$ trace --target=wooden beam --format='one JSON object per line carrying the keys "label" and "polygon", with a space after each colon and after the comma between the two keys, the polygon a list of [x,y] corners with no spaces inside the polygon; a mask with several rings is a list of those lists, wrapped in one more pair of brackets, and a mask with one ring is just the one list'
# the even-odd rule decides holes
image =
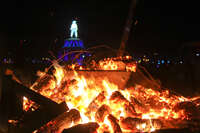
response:
{"label": "wooden beam", "polygon": [[8,79],[6,80],[11,80],[12,85],[13,89],[13,91],[14,91],[18,94],[22,96],[26,96],[29,99],[35,102],[40,105],[45,106],[57,106],[58,104],[50,99],[44,96],[43,96],[36,92],[18,83],[17,82],[10,79]]}

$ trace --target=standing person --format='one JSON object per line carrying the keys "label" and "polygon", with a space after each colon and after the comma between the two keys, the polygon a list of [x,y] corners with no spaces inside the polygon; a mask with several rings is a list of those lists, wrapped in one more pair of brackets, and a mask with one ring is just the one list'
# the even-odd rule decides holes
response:
{"label": "standing person", "polygon": [[71,30],[71,35],[70,35],[72,39],[75,34],[76,39],[78,37],[78,33],[76,32],[78,32],[78,28],[77,24],[75,20],[73,20],[72,23],[70,30]]}

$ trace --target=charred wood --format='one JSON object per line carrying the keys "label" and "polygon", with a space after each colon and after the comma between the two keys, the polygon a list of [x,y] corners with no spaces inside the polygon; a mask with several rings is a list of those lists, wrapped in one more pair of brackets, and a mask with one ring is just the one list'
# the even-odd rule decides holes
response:
{"label": "charred wood", "polygon": [[46,89],[48,89],[51,81],[55,81],[55,79],[52,75],[46,74],[37,80],[35,85],[33,86],[34,90],[38,91]]}
{"label": "charred wood", "polygon": [[108,106],[104,104],[104,105],[101,106],[97,111],[95,115],[95,118],[97,122],[103,122],[106,116],[109,114],[110,110],[109,106]]}
{"label": "charred wood", "polygon": [[91,122],[89,123],[83,124],[79,124],[70,128],[63,130],[63,132],[61,133],[95,133],[99,126],[97,123]]}
{"label": "charred wood", "polygon": [[128,103],[124,105],[125,112],[127,117],[138,117],[142,115],[137,113],[136,113],[135,109],[133,105],[134,104]]}
{"label": "charred wood", "polygon": [[110,114],[108,117],[109,122],[110,121],[112,128],[114,132],[115,133],[122,133],[122,131],[118,123],[118,121],[114,116]]}
{"label": "charred wood", "polygon": [[145,113],[149,111],[149,109],[147,106],[146,108],[144,104],[141,104],[143,103],[139,101],[139,100],[132,96],[131,98],[130,96],[131,103],[134,104],[134,109],[135,107],[136,112],[143,111],[141,112]]}
{"label": "charred wood", "polygon": [[17,83],[18,82],[13,81],[12,83],[14,87],[14,90],[20,94],[20,95],[25,96],[29,99],[35,102],[40,105],[45,106],[49,106],[56,107],[58,104],[55,102],[45,97],[34,91],[33,91],[30,89],[22,85]]}
{"label": "charred wood", "polygon": [[122,119],[120,120],[120,124],[123,129],[131,130],[133,131],[138,130],[140,130],[136,127],[139,126],[143,124],[145,124],[145,129],[142,129],[147,131],[149,131],[147,130],[151,128],[151,126],[152,126],[157,129],[163,128],[162,127],[163,123],[159,120],[158,119],[154,119],[148,120],[150,119],[146,119],[134,118],[128,117],[124,119]]}
{"label": "charred wood", "polygon": [[120,124],[123,129],[132,130],[136,130],[136,125],[142,122],[142,120],[138,118],[126,117],[128,118],[122,119],[120,120]]}
{"label": "charred wood", "polygon": [[200,105],[200,97],[196,98],[195,98],[192,102],[196,104]]}
{"label": "charred wood", "polygon": [[125,98],[119,91],[114,91],[116,92],[113,92],[110,98],[110,100],[114,102],[115,103],[122,103],[123,105],[123,107],[125,111],[127,118],[128,116],[131,117],[135,117],[141,115],[136,113],[134,105]]}
{"label": "charred wood", "polygon": [[184,110],[185,113],[188,119],[200,119],[200,111],[196,105],[192,102],[182,102],[178,104],[174,107],[175,111]]}
{"label": "charred wood", "polygon": [[157,130],[156,133],[198,133],[194,131],[194,132],[189,129],[189,128],[183,128],[179,129],[165,129]]}
{"label": "charred wood", "polygon": [[62,103],[58,105],[53,108],[51,106],[49,107],[41,107],[38,109],[32,112],[27,113],[25,114],[20,122],[20,127],[19,127],[16,129],[15,130],[16,133],[25,133],[32,132],[37,129],[38,129],[43,125],[47,123],[56,117],[60,114],[61,114],[67,110],[68,110],[68,109],[65,103]]}
{"label": "charred wood", "polygon": [[102,92],[89,104],[88,108],[88,112],[86,112],[86,114],[89,118],[91,112],[96,112],[98,109],[100,105],[99,103],[101,103],[105,100],[105,96],[104,93],[106,92]]}
{"label": "charred wood", "polygon": [[111,100],[115,103],[121,103],[119,102],[126,103],[128,102],[126,98],[118,91],[114,91],[116,92],[113,92],[110,98],[110,100]]}
{"label": "charred wood", "polygon": [[40,128],[40,130],[36,133],[47,133],[58,132],[62,132],[65,128],[69,128],[69,127],[72,123],[72,122],[76,124],[78,124],[80,122],[81,118],[79,111],[75,109],[71,109],[69,112],[65,112],[57,117],[53,120],[48,123],[44,126]]}

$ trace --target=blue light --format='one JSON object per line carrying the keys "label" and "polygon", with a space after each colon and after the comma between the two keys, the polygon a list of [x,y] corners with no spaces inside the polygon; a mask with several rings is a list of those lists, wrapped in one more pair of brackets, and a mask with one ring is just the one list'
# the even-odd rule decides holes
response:
{"label": "blue light", "polygon": [[64,48],[77,47],[84,48],[83,41],[81,40],[65,40],[65,43],[63,47]]}
{"label": "blue light", "polygon": [[76,47],[74,42],[72,46],[72,47]]}
{"label": "blue light", "polygon": [[168,59],[167,63],[170,64],[170,61]]}
{"label": "blue light", "polygon": [[76,47],[79,47],[79,44],[77,40],[75,41]]}
{"label": "blue light", "polygon": [[79,45],[82,49],[84,47],[83,44],[83,42],[81,41],[79,41]]}
{"label": "blue light", "polygon": [[66,62],[68,60],[68,56],[65,56],[64,59]]}
{"label": "blue light", "polygon": [[161,60],[161,63],[164,64],[166,62],[163,60]]}
{"label": "blue light", "polygon": [[160,61],[159,59],[157,64],[161,65],[160,64]]}

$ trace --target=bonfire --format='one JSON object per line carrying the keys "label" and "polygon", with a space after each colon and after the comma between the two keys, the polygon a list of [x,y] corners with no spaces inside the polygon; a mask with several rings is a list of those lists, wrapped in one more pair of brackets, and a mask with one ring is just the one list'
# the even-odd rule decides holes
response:
{"label": "bonfire", "polygon": [[[200,118],[200,114],[199,105],[200,107],[199,97],[188,98],[177,94],[167,89],[163,89],[159,86],[155,88],[148,88],[139,84],[135,84],[129,87],[114,83],[108,78],[99,76],[88,76],[80,73],[86,70],[117,71],[126,71],[130,73],[135,73],[139,70],[136,62],[125,63],[114,58],[108,58],[95,63],[94,68],[85,68],[78,66],[72,65],[69,67],[59,65],[57,62],[53,62],[54,71],[50,75],[47,71],[43,72],[39,71],[38,73],[39,79],[29,88],[52,100],[57,103],[60,103],[64,101],[69,108],[69,110],[43,126],[39,129],[34,131],[34,133],[45,132],[45,133],[52,132],[60,133],[77,126],[82,125],[90,129],[90,132],[105,133],[123,133],[146,132],[153,132],[160,129],[177,128],[184,128],[188,126],[186,123],[191,120]],[[24,97],[23,108],[26,111],[33,111],[37,109],[35,103]],[[128,56],[124,58],[130,59],[132,57]]]}

